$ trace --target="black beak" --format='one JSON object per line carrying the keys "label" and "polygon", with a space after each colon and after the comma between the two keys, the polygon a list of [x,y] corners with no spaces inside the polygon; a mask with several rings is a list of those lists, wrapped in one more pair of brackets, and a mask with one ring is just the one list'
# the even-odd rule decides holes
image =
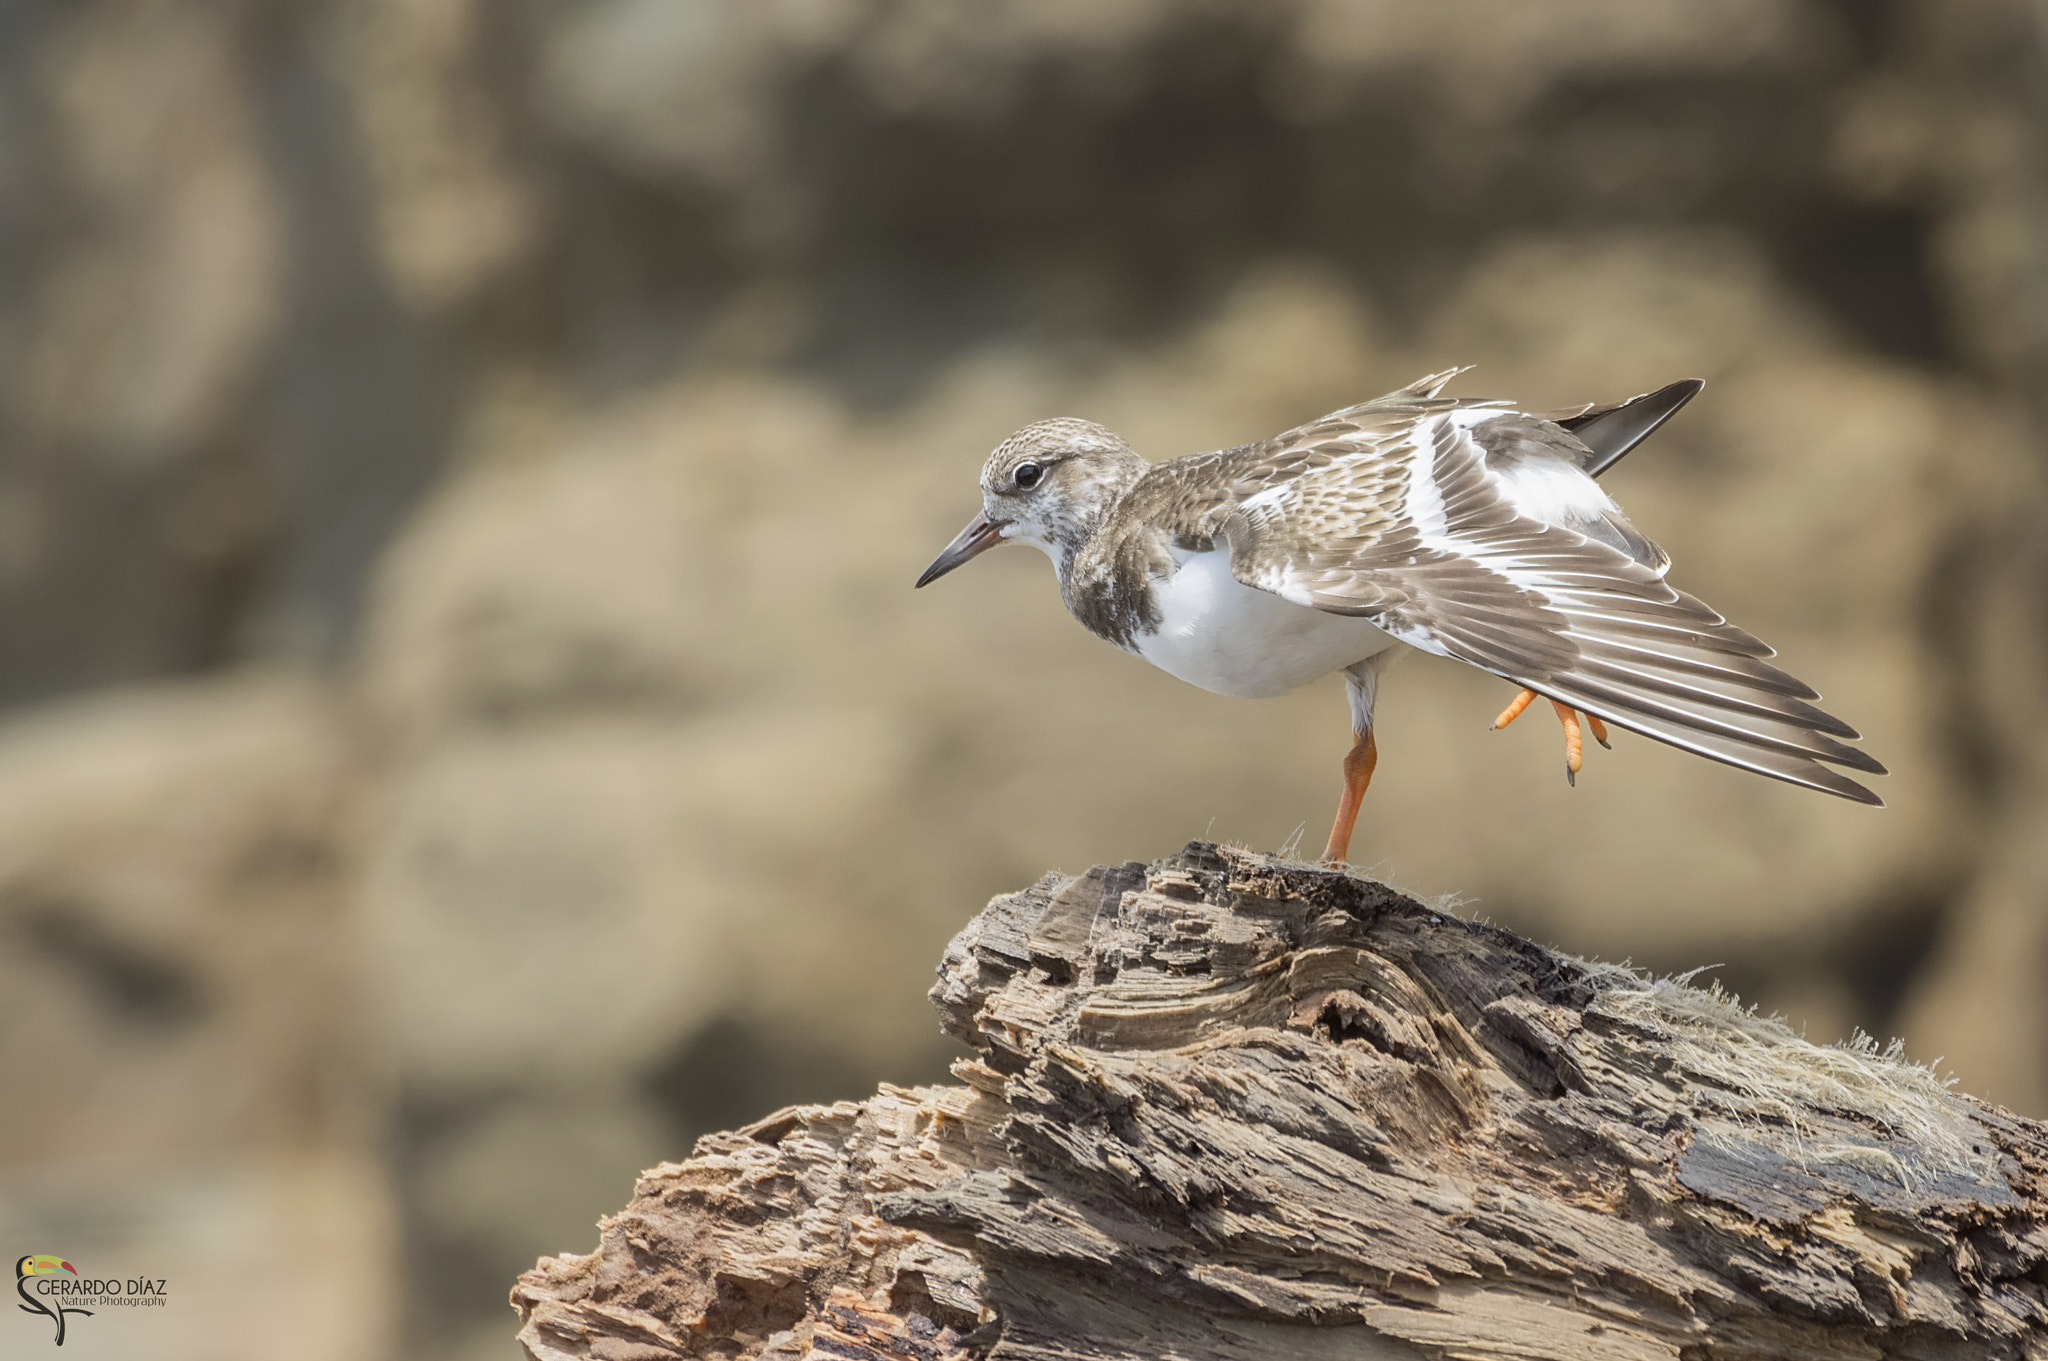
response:
{"label": "black beak", "polygon": [[914,585],[920,588],[948,573],[984,551],[1002,542],[1002,531],[1008,522],[989,520],[985,514],[978,516],[950,542],[925,570]]}

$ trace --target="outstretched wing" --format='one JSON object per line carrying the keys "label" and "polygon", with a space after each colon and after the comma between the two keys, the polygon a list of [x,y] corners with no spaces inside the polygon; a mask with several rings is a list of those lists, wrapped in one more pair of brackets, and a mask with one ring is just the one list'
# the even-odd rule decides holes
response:
{"label": "outstretched wing", "polygon": [[1472,664],[1622,727],[1738,767],[1872,805],[1883,801],[1830,766],[1882,775],[1884,766],[1847,743],[1857,732],[1814,705],[1814,690],[1765,661],[1774,651],[1662,579],[1661,569],[1605,541],[1524,511],[1506,478],[1492,469],[1474,430],[1502,409],[1465,407],[1418,414],[1399,446],[1343,457],[1262,490],[1232,508],[1219,525],[1237,580],[1303,605],[1366,618],[1412,646]]}

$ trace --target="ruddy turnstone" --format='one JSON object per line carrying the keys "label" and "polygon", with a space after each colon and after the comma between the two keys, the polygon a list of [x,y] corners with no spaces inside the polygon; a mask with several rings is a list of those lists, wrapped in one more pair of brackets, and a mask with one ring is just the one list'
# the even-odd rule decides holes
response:
{"label": "ruddy turnstone", "polygon": [[1568,781],[1581,769],[1581,717],[1604,747],[1607,722],[1740,768],[1875,806],[1881,799],[1831,766],[1884,775],[1849,726],[1815,706],[1816,691],[1765,661],[1775,651],[1665,580],[1669,556],[1631,524],[1595,480],[1702,389],[1690,379],[1620,403],[1533,414],[1506,402],[1440,396],[1456,368],[1257,443],[1151,465],[1107,428],[1072,417],[1035,422],[1002,441],[981,470],[982,511],[918,577],[920,588],[1001,542],[1031,543],[1052,558],[1067,608],[1091,632],[1176,676],[1217,694],[1274,697],[1337,670],[1346,676],[1355,744],[1343,761],[1344,790],[1323,859],[1342,863],[1377,754],[1373,718],[1379,676],[1404,645],[1477,666],[1522,688],[1492,726],[1505,727],[1539,695],[1550,700],[1564,728]]}

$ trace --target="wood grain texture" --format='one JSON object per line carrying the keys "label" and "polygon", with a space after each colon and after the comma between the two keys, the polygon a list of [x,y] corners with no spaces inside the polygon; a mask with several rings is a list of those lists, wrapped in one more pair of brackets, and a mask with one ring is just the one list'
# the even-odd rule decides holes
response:
{"label": "wood grain texture", "polygon": [[948,948],[932,995],[947,1030],[975,1048],[955,1088],[883,1089],[866,1103],[792,1108],[740,1131],[703,1138],[690,1160],[651,1169],[591,1255],[542,1260],[514,1289],[523,1345],[539,1361],[688,1357],[1051,1358],[1570,1358],[1574,1361],[1735,1358],[2048,1358],[2048,1128],[1945,1090],[1925,1072],[1867,1049],[1819,1048],[1699,992],[1562,957],[1498,928],[1467,922],[1357,876],[1197,843],[1170,859],[1053,877],[994,901]]}

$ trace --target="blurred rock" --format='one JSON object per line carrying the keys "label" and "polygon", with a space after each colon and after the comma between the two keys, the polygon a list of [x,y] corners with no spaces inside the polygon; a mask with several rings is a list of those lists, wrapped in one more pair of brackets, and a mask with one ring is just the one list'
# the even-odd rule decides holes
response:
{"label": "blurred rock", "polygon": [[337,8],[362,163],[368,173],[378,255],[394,291],[414,308],[429,312],[461,301],[514,263],[537,242],[536,197],[505,163],[505,138],[483,74],[485,35],[478,5],[469,0],[371,0]]}
{"label": "blurred rock", "polygon": [[143,464],[186,454],[230,420],[276,318],[280,224],[236,47],[238,36],[234,7],[185,8],[109,3],[80,7],[44,53],[43,75],[74,228],[41,277],[40,315],[31,324],[35,345],[9,383],[23,425],[46,438],[78,440],[100,458]]}
{"label": "blurred rock", "polygon": [[100,1310],[74,1338],[89,1354],[251,1358],[272,1353],[276,1337],[303,1330],[306,1355],[348,1359],[385,1352],[395,1333],[399,1284],[386,1267],[399,1241],[397,1214],[381,1157],[382,1089],[365,1051],[348,901],[351,765],[341,710],[323,687],[304,676],[252,674],[98,697],[12,719],[0,733],[0,993],[9,999],[0,1053],[9,1099],[0,1105],[0,1238],[51,1244],[96,1277],[164,1277],[172,1300],[163,1310]]}
{"label": "blurred rock", "polygon": [[2043,433],[2048,423],[2048,89],[2040,79],[2048,29],[2040,6],[2002,0],[1956,5],[1921,1],[1891,17],[1896,43],[1888,73],[1863,85],[1838,125],[1845,174],[1863,170],[1862,188],[1905,195],[1938,220],[1933,252],[1952,339],[1981,378],[1976,404],[2004,418],[2015,433],[2008,457],[1984,457],[1976,440],[1951,440],[1955,462],[1967,460],[1983,490],[1946,548],[1926,606],[1926,635],[1939,662],[1936,731],[1971,781],[1965,810],[1977,834],[1971,863],[1959,870],[1950,931],[1916,985],[1901,1020],[1966,1081],[1979,1082],[2018,1110],[2048,1109],[2048,1057],[2039,1000],[2047,993],[2048,866],[2040,859],[2048,749],[2038,718],[2048,700],[2048,487],[2043,487]]}
{"label": "blurred rock", "polygon": [[234,650],[256,563],[270,549],[277,516],[274,480],[250,442],[250,410],[280,326],[286,223],[264,160],[262,116],[248,66],[244,6],[158,6],[103,0],[50,8],[41,41],[11,44],[4,66],[13,128],[0,158],[0,250],[7,258],[0,294],[0,435],[7,443],[0,488],[0,697],[17,701],[87,681],[104,682],[219,665]]}
{"label": "blurred rock", "polygon": [[[403,1170],[414,1314],[409,1330],[415,1351],[451,1361],[508,1357],[504,1320],[466,1303],[489,1286],[500,1286],[524,1267],[519,1258],[535,1240],[580,1244],[590,1239],[590,1205],[630,1191],[639,1169],[658,1163],[675,1144],[672,1130],[635,1094],[585,1087],[571,1095],[556,1090],[534,1097],[498,1101],[457,1121],[412,1129]],[[456,1307],[435,1307],[443,1299]]]}
{"label": "blurred rock", "polygon": [[1304,59],[1341,68],[1351,75],[1435,67],[1447,87],[1467,87],[1466,98],[1496,101],[1504,90],[1526,96],[1549,84],[1652,68],[1671,77],[1682,72],[1796,59],[1819,33],[1810,10],[1786,0],[1713,0],[1709,3],[1666,0],[1645,4],[1621,0],[1577,0],[1538,12],[1505,0],[1460,0],[1423,9],[1395,5],[1346,3],[1342,0],[1303,0],[1296,44]]}
{"label": "blurred rock", "polygon": [[2041,1036],[2048,1033],[2048,1009],[2040,983],[2044,958],[2048,958],[2048,839],[2041,834],[2048,821],[2048,800],[2038,796],[2014,807],[2007,824],[1990,829],[1988,853],[1980,856],[1967,898],[1960,905],[1958,926],[1901,1019],[1901,1026],[1930,1055],[1939,1055],[1961,1083],[1984,1082],[1986,1098],[2019,1110],[2048,1110],[2048,1058],[2044,1058]]}
{"label": "blurred rock", "polygon": [[0,734],[0,926],[11,947],[0,954],[4,991],[18,1007],[0,1041],[14,1096],[0,1111],[0,1162],[16,1166],[55,1146],[71,1158],[170,1169],[246,1150],[313,1146],[365,1138],[377,1124],[353,1041],[357,1015],[345,904],[349,871],[342,830],[349,784],[345,730],[331,699],[311,680],[250,674],[227,680],[84,700],[14,720]]}

